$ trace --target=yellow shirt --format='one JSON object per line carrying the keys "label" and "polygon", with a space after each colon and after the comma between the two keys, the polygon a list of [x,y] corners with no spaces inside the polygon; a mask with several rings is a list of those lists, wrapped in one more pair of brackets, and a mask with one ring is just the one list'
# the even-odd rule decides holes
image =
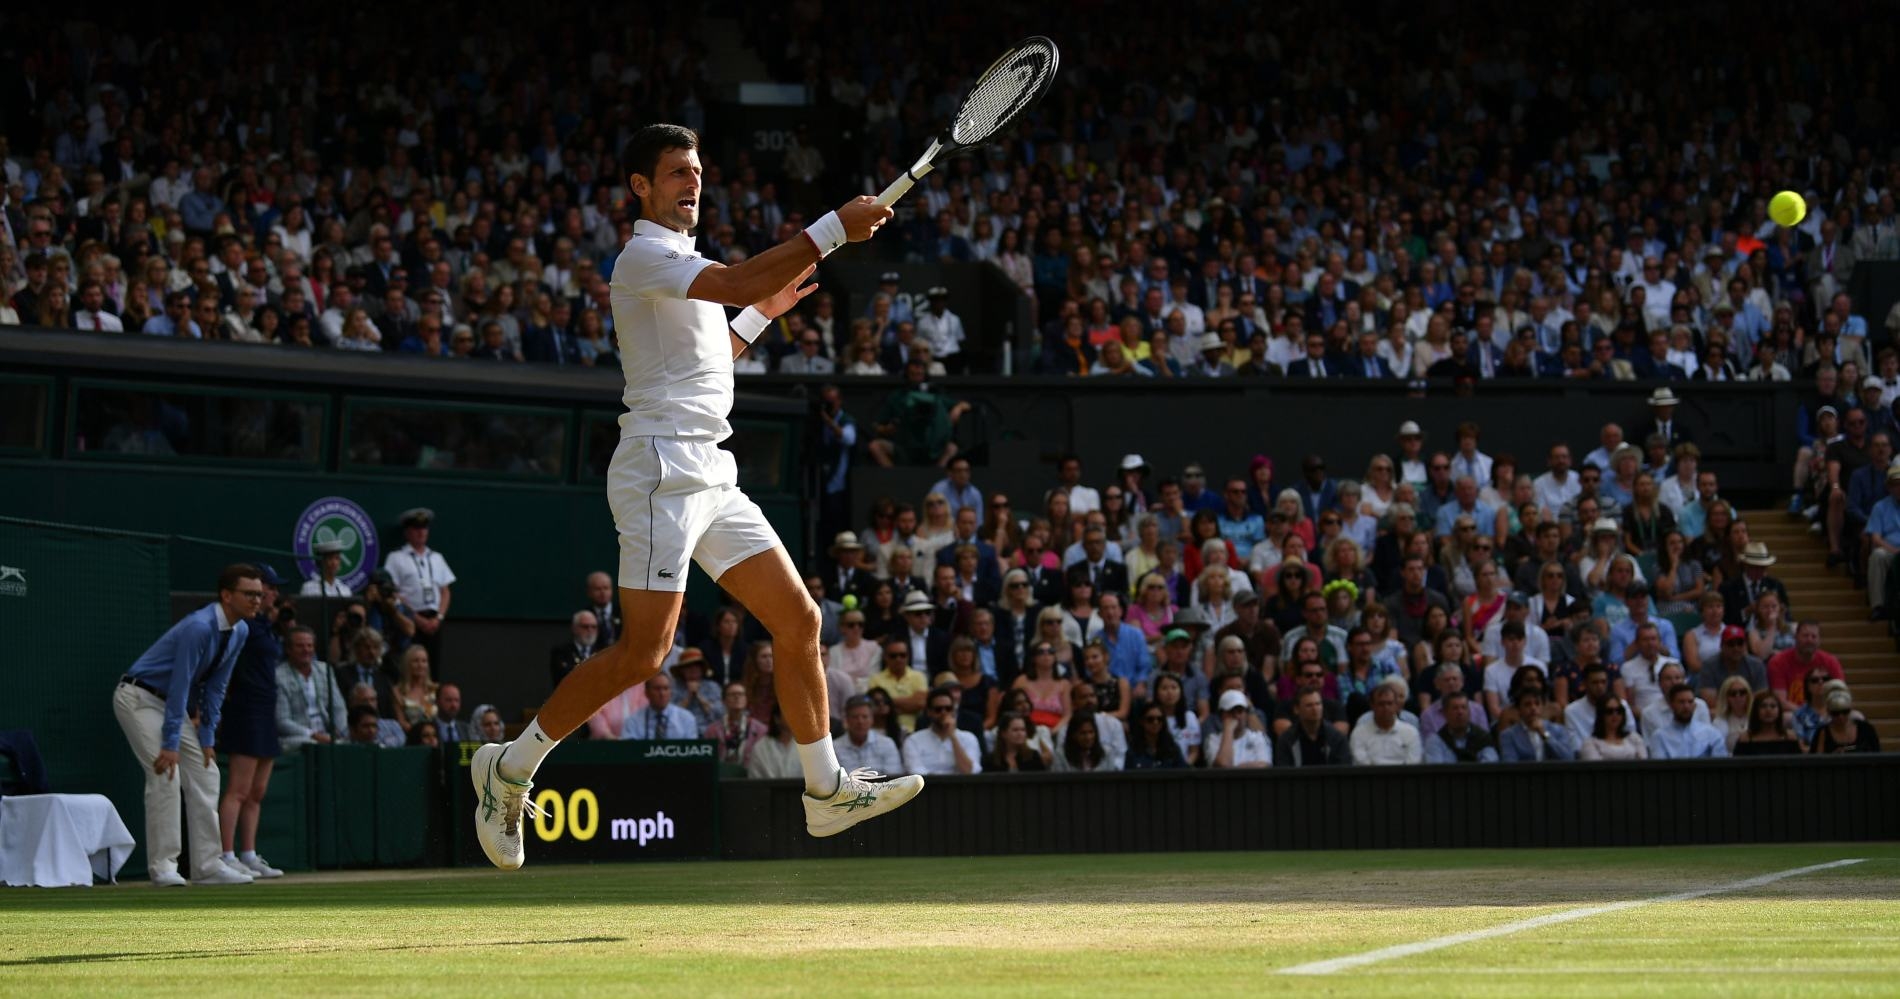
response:
{"label": "yellow shirt", "polygon": [[[922,671],[910,667],[901,678],[893,677],[888,670],[880,670],[871,676],[867,684],[867,689],[883,689],[894,701],[924,693],[929,687]],[[905,732],[914,731],[918,712],[898,712],[899,724]]]}

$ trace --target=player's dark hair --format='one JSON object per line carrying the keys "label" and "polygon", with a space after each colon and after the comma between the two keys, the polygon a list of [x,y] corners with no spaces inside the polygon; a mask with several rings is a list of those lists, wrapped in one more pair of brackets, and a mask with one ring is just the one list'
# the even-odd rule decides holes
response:
{"label": "player's dark hair", "polygon": [[650,124],[636,131],[623,149],[622,160],[623,175],[637,174],[653,179],[661,154],[670,149],[693,150],[699,148],[699,138],[694,131],[683,126],[668,124]]}

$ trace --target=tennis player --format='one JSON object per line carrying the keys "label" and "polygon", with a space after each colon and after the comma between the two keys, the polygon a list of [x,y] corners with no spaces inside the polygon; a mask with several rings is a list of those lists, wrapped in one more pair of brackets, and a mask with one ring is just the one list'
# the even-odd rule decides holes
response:
{"label": "tennis player", "polygon": [[[691,558],[757,617],[774,638],[776,698],[796,739],[805,779],[804,805],[810,834],[827,837],[906,803],[924,787],[919,775],[880,782],[872,771],[845,772],[836,760],[828,730],[828,702],[819,641],[820,616],[780,540],[756,504],[738,488],[734,458],[717,444],[730,435],[734,359],[776,318],[817,287],[803,284],[822,258],[848,242],[868,240],[893,213],[862,196],[817,220],[800,235],[730,268],[699,256],[688,233],[698,224],[702,173],[695,132],[675,125],[650,125],[637,132],[625,148],[623,165],[641,214],[612,271],[611,304],[626,385],[620,439],[608,473],[608,495],[619,535],[619,596],[625,625],[619,641],[580,664],[561,684],[518,740],[484,746],[471,759],[478,837],[490,861],[506,870],[524,864],[521,816],[537,768],[554,746],[612,698],[656,674],[671,644]],[[729,326],[723,306],[745,307]]]}

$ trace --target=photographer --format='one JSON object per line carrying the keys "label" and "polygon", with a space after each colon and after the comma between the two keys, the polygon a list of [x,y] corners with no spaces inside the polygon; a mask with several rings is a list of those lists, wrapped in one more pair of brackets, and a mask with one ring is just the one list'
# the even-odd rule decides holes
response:
{"label": "photographer", "polygon": [[403,596],[392,576],[387,570],[379,570],[372,574],[363,596],[367,625],[380,631],[389,645],[389,655],[399,656],[415,638],[418,630],[417,613]]}

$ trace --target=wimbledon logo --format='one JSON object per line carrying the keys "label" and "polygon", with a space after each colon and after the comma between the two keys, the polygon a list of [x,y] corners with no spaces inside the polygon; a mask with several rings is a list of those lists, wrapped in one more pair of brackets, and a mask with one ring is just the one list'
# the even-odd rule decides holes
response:
{"label": "wimbledon logo", "polygon": [[313,554],[314,544],[336,540],[344,545],[338,577],[355,592],[361,592],[378,563],[377,539],[373,523],[364,509],[349,499],[341,497],[327,497],[314,502],[297,518],[292,547],[295,553],[299,572],[307,579],[320,575]]}

